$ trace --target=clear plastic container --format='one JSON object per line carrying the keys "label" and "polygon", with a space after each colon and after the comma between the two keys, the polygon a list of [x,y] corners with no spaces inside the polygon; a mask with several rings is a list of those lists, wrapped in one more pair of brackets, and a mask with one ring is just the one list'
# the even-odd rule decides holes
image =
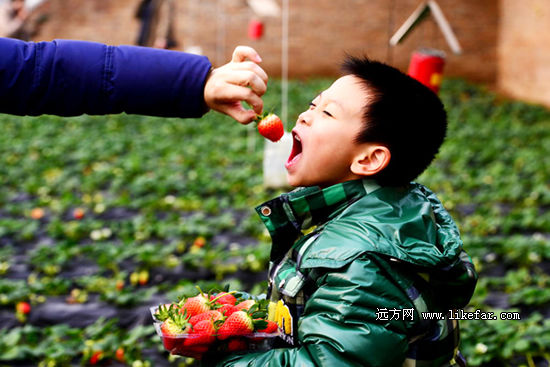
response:
{"label": "clear plastic container", "polygon": [[215,335],[210,341],[200,342],[194,341],[199,337],[196,335],[184,334],[173,337],[168,337],[164,336],[161,330],[162,323],[155,319],[153,315],[157,312],[157,307],[151,307],[150,311],[154,321],[154,326],[157,333],[161,338],[165,349],[172,354],[201,359],[204,354],[208,352],[227,353],[249,351],[260,351],[270,349],[271,342],[275,337],[279,336],[279,331],[272,333],[260,333],[258,332],[240,336],[232,336],[221,340]]}

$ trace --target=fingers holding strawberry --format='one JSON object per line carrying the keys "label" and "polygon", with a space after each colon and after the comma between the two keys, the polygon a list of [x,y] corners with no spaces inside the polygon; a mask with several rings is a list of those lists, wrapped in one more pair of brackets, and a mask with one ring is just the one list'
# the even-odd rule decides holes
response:
{"label": "fingers holding strawberry", "polygon": [[[234,52],[231,62],[212,70],[207,79],[204,90],[204,100],[208,107],[219,112],[229,115],[240,123],[247,124],[254,120],[255,115],[262,112],[263,106],[263,102],[260,97],[266,92],[268,77],[264,70],[257,64],[261,62],[261,58],[255,50],[249,47],[243,46],[238,46]],[[245,109],[240,102],[245,102],[252,107],[252,110]]]}

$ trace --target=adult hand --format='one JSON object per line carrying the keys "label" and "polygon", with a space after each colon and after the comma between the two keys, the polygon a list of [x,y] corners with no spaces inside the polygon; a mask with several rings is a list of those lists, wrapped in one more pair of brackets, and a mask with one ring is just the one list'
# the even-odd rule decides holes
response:
{"label": "adult hand", "polygon": [[[212,70],[206,82],[204,90],[204,99],[209,108],[228,115],[242,124],[247,124],[254,120],[257,114],[261,113],[263,109],[263,103],[261,96],[266,92],[268,77],[265,72],[257,63],[261,62],[261,58],[253,48],[245,46],[237,46],[233,53],[231,62]],[[253,109],[247,109],[242,106],[241,101],[245,102]]]}

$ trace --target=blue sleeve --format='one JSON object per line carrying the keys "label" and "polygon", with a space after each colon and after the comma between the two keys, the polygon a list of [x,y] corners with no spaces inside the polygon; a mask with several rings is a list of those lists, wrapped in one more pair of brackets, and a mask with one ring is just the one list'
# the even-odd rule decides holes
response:
{"label": "blue sleeve", "polygon": [[122,113],[174,117],[200,117],[208,110],[203,97],[204,83],[212,65],[206,57],[179,52],[132,46],[110,46],[91,42],[62,40],[34,43],[0,37],[0,113],[23,115],[52,114],[66,116],[85,114],[107,114]]}

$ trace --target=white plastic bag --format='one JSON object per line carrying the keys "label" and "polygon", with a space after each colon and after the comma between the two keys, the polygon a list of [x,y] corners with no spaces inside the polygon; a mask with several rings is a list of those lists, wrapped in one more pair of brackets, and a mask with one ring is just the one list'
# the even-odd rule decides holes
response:
{"label": "white plastic bag", "polygon": [[281,188],[288,188],[290,187],[287,180],[285,164],[290,154],[292,147],[292,134],[286,131],[281,139],[281,140],[275,143],[265,139],[263,163],[263,180],[265,188],[272,188],[276,189]]}

